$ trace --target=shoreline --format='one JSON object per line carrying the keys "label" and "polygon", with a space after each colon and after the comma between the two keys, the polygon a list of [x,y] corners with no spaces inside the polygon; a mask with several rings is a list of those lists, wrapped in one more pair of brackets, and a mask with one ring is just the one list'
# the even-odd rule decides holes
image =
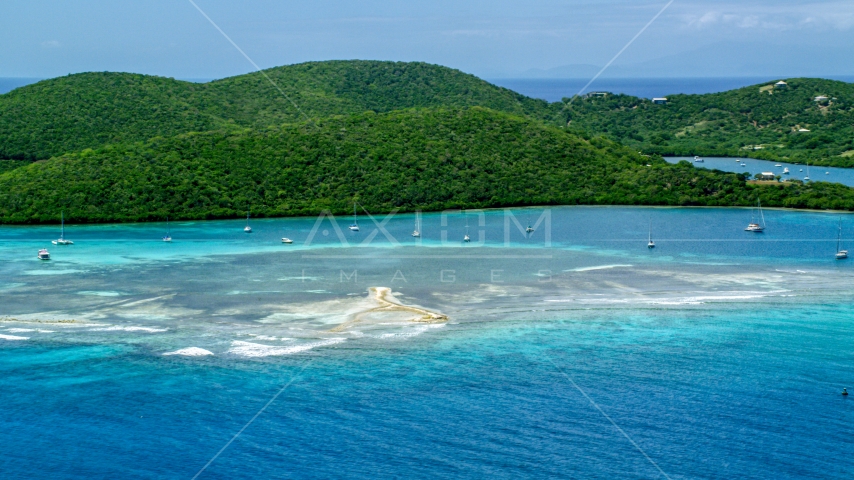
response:
{"label": "shoreline", "polygon": [[[661,209],[728,209],[739,210],[754,209],[755,205],[710,206],[704,205],[655,205],[621,204],[541,204],[539,205],[527,205],[475,208],[457,208],[442,210],[406,210],[369,212],[373,216],[387,216],[392,214],[403,217],[419,215],[447,213],[469,211],[478,211],[486,213],[505,210],[521,210],[534,209],[538,210],[558,208],[638,208]],[[65,225],[78,227],[89,226],[125,226],[166,224],[165,216],[163,220],[118,222],[114,221],[99,221],[76,223],[66,221]],[[762,209],[768,211],[802,212],[809,213],[825,213],[854,214],[852,210],[816,209],[767,206],[763,205]],[[191,218],[174,218],[170,216],[170,223],[177,225],[180,222],[192,222],[245,221],[245,215],[238,216],[197,219]],[[311,215],[271,216],[259,215],[252,218],[255,220],[279,220],[316,218],[324,212]],[[60,225],[60,222],[24,223],[0,223],[0,227],[40,227]],[[349,217],[352,213],[349,211],[341,213],[330,213],[338,217]]]}

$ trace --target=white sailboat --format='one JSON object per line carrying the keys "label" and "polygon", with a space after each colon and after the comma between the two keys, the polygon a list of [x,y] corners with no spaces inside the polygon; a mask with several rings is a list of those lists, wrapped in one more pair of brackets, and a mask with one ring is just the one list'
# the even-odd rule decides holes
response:
{"label": "white sailboat", "polygon": [[287,237],[283,237],[281,240],[282,243],[287,244],[292,244],[293,242],[292,240]]}
{"label": "white sailboat", "polygon": [[38,251],[37,259],[41,260],[50,260],[50,254],[47,249],[43,248]]}
{"label": "white sailboat", "polygon": [[169,227],[169,220],[167,216],[166,221],[167,231],[165,236],[161,239],[165,242],[171,242],[172,240],[171,233]]}
{"label": "white sailboat", "polygon": [[655,243],[651,238],[651,219],[650,217],[649,224],[648,243],[648,248],[650,249],[655,248]]}
{"label": "white sailboat", "polygon": [[51,242],[55,245],[73,245],[73,242],[64,238],[64,212],[61,212],[61,234],[59,239]]}
{"label": "white sailboat", "polygon": [[839,223],[837,241],[837,246],[836,250],[837,250],[835,257],[837,260],[848,259],[848,251],[841,248],[841,236],[842,232],[841,221],[840,217]]}
{"label": "white sailboat", "polygon": [[353,216],[353,223],[349,226],[349,230],[357,232],[359,231],[359,227],[357,221],[356,203],[354,201]]}
{"label": "white sailboat", "polygon": [[694,157],[694,162],[701,163],[705,162],[704,161],[701,157],[697,156]]}
{"label": "white sailboat", "polygon": [[809,181],[810,179],[809,172],[809,168],[808,161],[806,164],[807,172],[806,176],[804,178],[805,181]]}
{"label": "white sailboat", "polygon": [[249,222],[250,214],[248,210],[246,220],[246,225],[243,230],[246,233],[252,233],[252,229],[250,225],[249,226]]}
{"label": "white sailboat", "polygon": [[761,203],[759,199],[757,204],[761,219],[762,225],[759,224],[754,221],[755,209],[752,211],[752,215],[751,222],[744,230],[756,233],[762,233],[766,227],[765,225],[764,216],[761,209]]}
{"label": "white sailboat", "polygon": [[790,172],[788,168],[789,167],[785,167],[782,173],[785,175],[791,174],[790,173]]}
{"label": "white sailboat", "polygon": [[420,234],[418,219],[416,215],[414,230],[411,235],[412,237],[419,238],[421,237],[421,232]]}
{"label": "white sailboat", "polygon": [[467,243],[470,242],[470,237],[468,233],[468,227],[469,229],[468,222],[468,218],[467,214],[464,213],[466,221],[466,227],[465,225],[466,231],[463,241]]}

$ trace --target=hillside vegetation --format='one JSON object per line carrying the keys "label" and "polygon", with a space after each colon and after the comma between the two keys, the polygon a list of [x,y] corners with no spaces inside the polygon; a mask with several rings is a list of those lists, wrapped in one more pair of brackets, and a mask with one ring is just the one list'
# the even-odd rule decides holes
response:
{"label": "hillside vegetation", "polygon": [[[830,183],[747,184],[745,175],[698,169],[687,163],[668,165],[658,154],[734,155],[854,166],[852,86],[841,82],[794,79],[784,91],[757,86],[719,94],[671,96],[668,106],[622,95],[553,103],[531,99],[453,69],[421,63],[335,61],[298,64],[201,84],[136,74],[86,73],[45,81],[0,95],[0,223],[56,222],[62,210],[70,222],[98,222],[241,217],[248,208],[256,216],[314,215],[325,209],[346,214],[355,200],[373,212],[561,204],[610,204],[719,206],[752,205],[759,197],[766,206],[854,209],[854,189]],[[829,96],[828,102],[814,102],[817,95]]]}
{"label": "hillside vegetation", "polygon": [[[564,106],[563,112],[573,128],[603,135],[644,152],[667,155],[738,156],[847,167],[854,167],[854,84],[822,79],[789,79],[787,88],[773,88],[773,82],[720,93],[700,95],[670,95],[668,105],[655,105],[649,100],[623,95],[612,95],[602,98],[578,99]],[[815,102],[817,96],[828,96],[828,101]]]}
{"label": "hillside vegetation", "polygon": [[530,119],[476,107],[459,109],[438,108],[362,114],[240,132],[195,133],[128,144],[109,145],[38,162],[0,175],[0,221],[19,223],[55,222],[63,209],[69,222],[139,221],[172,218],[195,219],[237,217],[250,208],[254,216],[314,215],[326,208],[336,213],[349,213],[354,200],[375,213],[400,207],[405,210],[564,204],[749,205],[760,195],[765,205],[822,208],[854,208],[854,189],[822,183],[784,187],[759,187],[746,184],[742,175],[695,169],[690,164],[668,165],[662,159],[653,160],[603,138],[586,139]]}
{"label": "hillside vegetation", "polygon": [[[83,73],[44,81],[0,95],[0,159],[35,160],[114,143],[127,143],[194,132],[229,131],[249,127],[256,128],[370,111],[381,113],[408,108],[481,106],[558,125],[569,125],[572,130],[600,134],[648,154],[748,156],[767,159],[840,166],[854,166],[854,84],[818,79],[790,79],[788,89],[771,89],[773,82],[715,94],[670,96],[669,105],[653,105],[649,100],[623,95],[550,103],[523,96],[454,69],[423,63],[364,61],[327,61],[291,65],[200,84],[159,77],[121,73]],[[828,102],[813,101],[819,94],[828,97]],[[19,164],[2,164],[0,172]]]}
{"label": "hillside vegetation", "polygon": [[542,101],[528,98],[454,69],[422,63],[363,61],[332,61],[307,63],[269,69],[264,72],[300,108],[302,113],[259,72],[201,84],[160,77],[122,73],[83,73],[43,81],[0,95],[0,159],[35,160],[112,143],[122,143],[147,140],[157,136],[168,137],[183,133],[277,125],[336,115],[348,115],[367,111],[382,112],[415,107],[454,107],[481,106],[510,113],[545,118],[555,108]]}

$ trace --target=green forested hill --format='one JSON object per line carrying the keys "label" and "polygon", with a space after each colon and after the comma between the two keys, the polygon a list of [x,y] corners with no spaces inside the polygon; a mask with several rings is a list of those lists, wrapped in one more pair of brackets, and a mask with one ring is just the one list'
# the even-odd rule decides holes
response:
{"label": "green forested hill", "polygon": [[337,213],[349,212],[354,199],[375,213],[398,208],[436,210],[457,207],[491,207],[532,204],[750,205],[759,194],[767,205],[822,208],[854,208],[854,189],[822,183],[784,187],[761,187],[745,184],[743,176],[696,169],[687,164],[672,165],[640,156],[632,150],[600,138],[586,139],[530,119],[476,107],[460,109],[423,109],[333,117],[315,122],[243,131],[195,133],[129,144],[111,145],[62,156],[0,174],[0,223],[54,222],[61,210],[69,221],[139,221],[170,218],[197,219],[240,216],[250,207],[254,216],[311,215],[328,208]]}
{"label": "green forested hill", "polygon": [[[854,84],[822,79],[789,79],[787,89],[772,88],[773,82],[715,94],[695,95],[671,95],[667,105],[654,105],[651,101],[624,95],[612,95],[602,98],[577,99],[565,104],[563,113],[571,122],[572,127],[604,135],[644,152],[668,155],[741,156],[837,166],[854,166]],[[817,96],[828,96],[827,102],[815,102]]]}
{"label": "green forested hill", "polygon": [[[460,107],[479,106],[514,114],[526,114],[541,119],[556,111],[558,105],[550,106],[547,102],[530,98],[454,69],[418,62],[343,61],[308,62],[306,63],[269,69],[264,72],[278,86],[311,118],[371,111],[379,113],[408,108],[427,107]],[[211,113],[223,118],[231,119],[242,125],[266,125],[305,120],[267,79],[256,73],[209,82],[206,101]]]}
{"label": "green forested hill", "polygon": [[[39,82],[0,96],[0,159],[44,159],[56,155],[106,144],[147,140],[156,136],[168,137],[183,133],[227,129],[237,126],[269,126],[306,119],[260,72],[201,84],[160,77],[121,73],[83,73]],[[481,106],[516,114],[532,114],[540,118],[548,116],[550,107],[546,102],[528,98],[453,69],[421,63],[362,61],[331,61],[307,63],[270,69],[265,72],[308,117],[319,118],[331,115],[347,115],[366,111],[385,112],[403,108],[445,106],[450,107]]]}
{"label": "green forested hill", "polygon": [[205,86],[166,78],[124,73],[84,73],[43,81],[17,89],[0,96],[0,159],[44,159],[55,155],[109,143],[144,140],[156,136],[170,136],[189,131],[202,131],[220,127],[223,121],[199,111],[194,98]]}
{"label": "green forested hill", "polygon": [[[34,160],[111,143],[142,141],[158,136],[168,137],[183,133],[266,126],[372,111],[380,113],[406,108],[479,106],[559,124],[569,121],[572,130],[601,134],[646,153],[689,155],[735,155],[854,167],[854,84],[818,79],[790,79],[786,89],[769,88],[773,82],[715,94],[670,96],[669,105],[654,105],[648,100],[622,95],[548,104],[490,84],[471,75],[449,68],[417,62],[330,61],[298,64],[265,70],[265,74],[302,110],[302,114],[260,72],[199,84],[160,77],[120,73],[85,73],[43,81],[0,96],[0,159]],[[814,102],[818,95],[829,96],[828,102]]]}

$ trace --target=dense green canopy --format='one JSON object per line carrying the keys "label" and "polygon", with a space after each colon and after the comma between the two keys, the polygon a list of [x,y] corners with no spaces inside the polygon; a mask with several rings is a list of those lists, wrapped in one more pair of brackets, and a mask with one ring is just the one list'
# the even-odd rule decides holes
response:
{"label": "dense green canopy", "polygon": [[0,221],[22,223],[56,221],[61,210],[69,221],[139,221],[170,218],[200,219],[241,216],[250,207],[254,216],[310,215],[327,208],[336,213],[348,213],[354,199],[371,211],[482,207],[557,204],[751,205],[760,194],[764,204],[771,206],[854,208],[854,189],[828,184],[759,187],[746,184],[742,175],[695,169],[690,164],[669,165],[602,138],[587,139],[524,117],[474,107],[459,109],[426,109],[360,114],[255,130],[195,133],[128,144],[108,145],[39,162],[0,175]]}
{"label": "dense green canopy", "polygon": [[541,119],[558,106],[550,107],[547,102],[528,98],[454,69],[422,63],[363,61],[330,61],[292,65],[201,84],[160,77],[122,73],[82,73],[39,82],[0,96],[0,159],[44,159],[61,154],[111,143],[141,141],[155,137],[250,126],[267,126],[335,115],[347,115],[366,111],[385,112],[404,108],[445,106],[450,107],[482,106],[510,113],[529,114]]}
{"label": "dense green canopy", "polygon": [[134,74],[87,73],[43,81],[0,96],[0,223],[56,222],[61,210],[71,222],[149,221],[166,217],[191,219],[239,217],[250,207],[255,216],[313,215],[324,209],[345,214],[355,200],[373,211],[556,204],[751,205],[760,197],[767,206],[854,209],[854,188],[825,183],[749,184],[746,176],[699,169],[687,164],[667,165],[658,154],[743,155],[846,165],[854,161],[852,84],[822,80],[794,79],[782,90],[763,85],[718,94],[671,96],[667,106],[621,95],[553,103],[531,99],[453,69],[421,63],[334,61],[294,65],[202,84]]}

